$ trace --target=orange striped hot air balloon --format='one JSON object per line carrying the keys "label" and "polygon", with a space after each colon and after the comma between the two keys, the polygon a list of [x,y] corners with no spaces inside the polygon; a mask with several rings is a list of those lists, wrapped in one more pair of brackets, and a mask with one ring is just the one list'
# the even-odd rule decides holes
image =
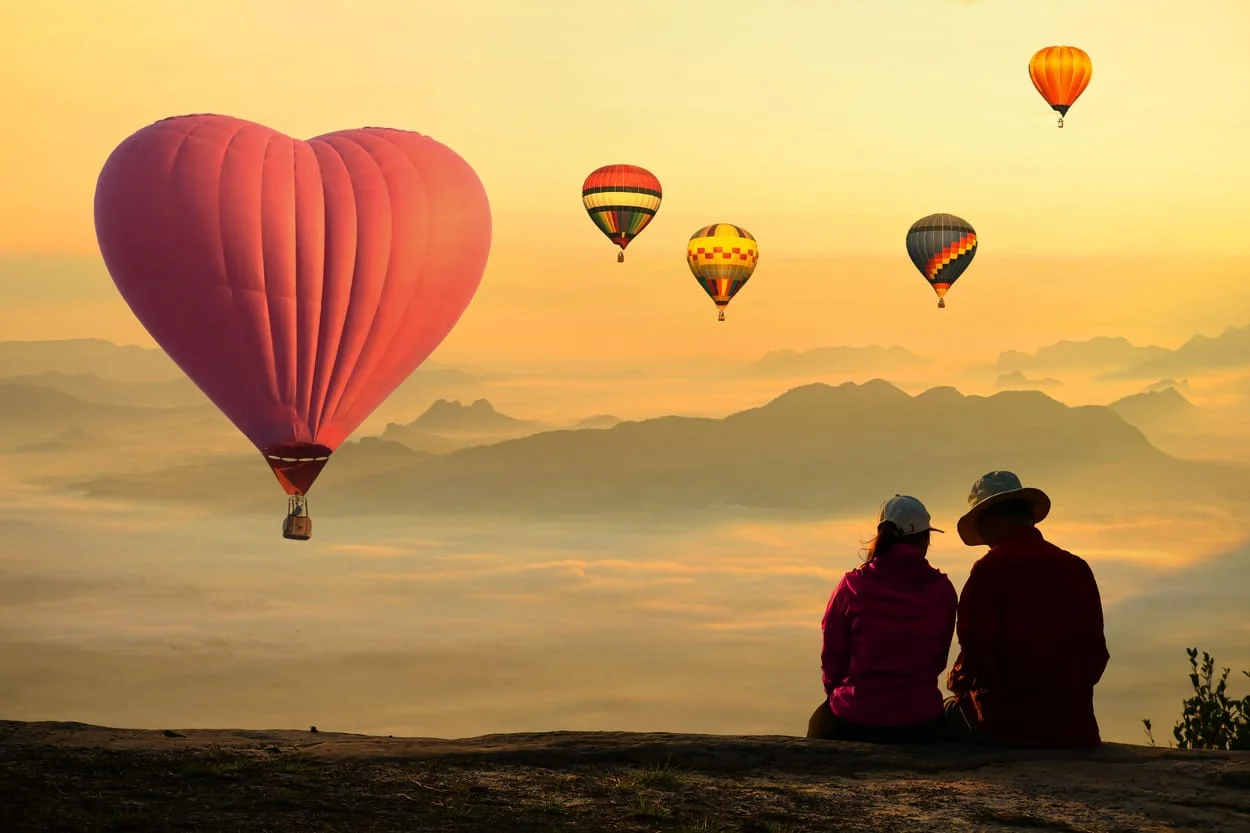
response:
{"label": "orange striped hot air balloon", "polygon": [[1035,88],[1059,115],[1058,127],[1064,127],[1064,118],[1072,105],[1088,86],[1092,76],[1092,64],[1089,55],[1080,48],[1068,46],[1052,46],[1041,49],[1029,61],[1029,74]]}

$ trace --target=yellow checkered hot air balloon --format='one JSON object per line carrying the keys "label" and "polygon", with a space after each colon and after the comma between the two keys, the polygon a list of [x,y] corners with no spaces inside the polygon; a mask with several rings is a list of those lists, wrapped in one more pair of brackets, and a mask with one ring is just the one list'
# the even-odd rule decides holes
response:
{"label": "yellow checkered hot air balloon", "polygon": [[756,238],[740,226],[724,223],[715,223],[699,229],[690,238],[687,250],[687,259],[690,270],[718,308],[718,320],[725,321],[724,309],[751,277],[757,265],[759,254]]}

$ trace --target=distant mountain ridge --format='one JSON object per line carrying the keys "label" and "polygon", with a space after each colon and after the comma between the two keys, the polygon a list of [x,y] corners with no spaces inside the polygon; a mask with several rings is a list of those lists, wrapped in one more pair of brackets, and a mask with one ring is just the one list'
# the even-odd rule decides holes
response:
{"label": "distant mountain ridge", "polygon": [[1181,376],[1228,369],[1250,367],[1250,325],[1239,327],[1229,327],[1216,337],[1196,335],[1177,348],[1162,355],[1149,357],[1124,369],[1109,373],[1104,377],[1110,380],[1129,379],[1164,376]]}
{"label": "distant mountain ridge", "polygon": [[573,428],[600,429],[604,429],[613,427],[623,421],[623,420],[613,415],[607,414],[600,414],[584,418],[579,420],[574,424]]}
{"label": "distant mountain ridge", "polygon": [[[363,478],[330,477],[333,459],[318,485],[317,501],[343,512],[396,513],[460,511],[572,515],[634,511],[675,515],[691,511],[795,511],[813,513],[874,510],[884,495],[910,490],[945,511],[959,511],[972,481],[982,472],[1005,467],[1048,489],[1058,501],[1092,500],[1098,505],[1172,495],[1177,488],[1196,499],[1207,493],[1250,499],[1250,480],[1243,469],[1176,460],[1151,445],[1141,431],[1104,406],[1068,407],[1037,391],[1004,391],[989,397],[967,396],[950,387],[933,388],[913,397],[883,380],[859,384],[811,384],[789,390],[763,406],[716,419],[669,416],[621,423],[607,430],[556,430],[436,456]],[[125,496],[126,488],[114,479],[82,484],[86,492]],[[202,499],[203,488],[181,495],[172,476],[164,499]]]}
{"label": "distant mountain ridge", "polygon": [[1018,371],[999,375],[996,380],[996,387],[1003,389],[1038,388],[1050,388],[1062,386],[1062,382],[1052,377],[1046,377],[1038,379],[1031,379],[1022,372]]}
{"label": "distant mountain ridge", "polygon": [[919,369],[931,363],[929,359],[923,358],[910,351],[898,346],[888,347],[874,345],[865,347],[838,346],[822,347],[801,351],[786,349],[769,351],[748,367],[756,374],[767,376],[783,376],[813,374],[821,375],[862,371],[866,366],[876,373]]}
{"label": "distant mountain ridge", "polygon": [[1168,378],[1159,380],[1146,386],[1142,392],[1162,391],[1169,388],[1173,388],[1183,393],[1190,389],[1187,379],[1183,378],[1179,380]]}
{"label": "distant mountain ridge", "polygon": [[50,439],[21,446],[14,448],[12,452],[22,454],[58,452],[70,452],[79,451],[90,448],[104,442],[101,438],[94,434],[79,428],[69,428]]}
{"label": "distant mountain ridge", "polygon": [[431,453],[447,453],[473,444],[503,440],[540,431],[550,427],[540,422],[518,419],[497,411],[487,399],[479,399],[466,406],[458,400],[438,399],[414,420],[406,424],[388,423],[380,436],[382,440],[399,443],[411,449]]}
{"label": "distant mountain ridge", "polygon": [[54,388],[30,384],[17,384],[0,380],[0,424],[25,423],[29,424],[46,423],[70,414],[91,419],[105,417],[123,417],[141,412],[141,408],[134,406],[88,402]]}
{"label": "distant mountain ridge", "polygon": [[[416,419],[407,424],[389,423],[381,435],[381,439],[401,443],[412,449],[437,453],[445,453],[472,445],[497,442],[554,429],[558,427],[541,421],[520,419],[500,412],[486,399],[479,399],[466,406],[457,400],[438,399]],[[614,416],[601,414],[579,420],[568,427],[576,429],[607,429],[622,421]]]}
{"label": "distant mountain ridge", "polygon": [[1174,387],[1165,387],[1158,389],[1145,391],[1120,398],[1109,405],[1113,410],[1127,407],[1131,408],[1141,404],[1149,403],[1146,407],[1157,407],[1185,411],[1197,408]]}
{"label": "distant mountain ridge", "polygon": [[470,405],[464,405],[458,400],[438,399],[419,417],[405,427],[412,429],[443,434],[472,433],[483,433],[520,430],[541,427],[544,423],[515,418],[497,411],[486,398],[474,400]]}
{"label": "distant mountain ridge", "polygon": [[323,499],[369,502],[373,511],[384,511],[392,494],[432,509],[505,508],[521,511],[597,512],[630,509],[657,511],[737,506],[765,509],[875,508],[882,495],[908,489],[924,491],[940,506],[945,495],[958,504],[977,475],[994,468],[1011,468],[1034,480],[1068,482],[1073,490],[1106,490],[1090,472],[1112,472],[1123,494],[1165,492],[1195,469],[1155,449],[1140,431],[1103,406],[1068,407],[1036,391],[1006,391],[990,397],[965,396],[950,387],[934,388],[914,397],[881,380],[858,385],[808,385],[792,389],[759,408],[738,412],[720,420],[670,417],[623,423],[603,432],[557,431],[451,453],[387,475],[385,487],[339,482]]}
{"label": "distant mountain ridge", "polygon": [[[234,511],[275,512],[286,507],[282,490],[258,453],[237,458],[220,459],[134,475],[121,475],[93,481],[87,490],[97,497],[159,501],[171,498],[221,506]],[[369,437],[356,441],[348,441],[337,450],[309,496],[310,505],[315,509],[325,483],[338,479],[353,481],[374,479],[390,471],[412,465],[428,458],[430,454],[413,450],[399,443]]]}
{"label": "distant mountain ridge", "polygon": [[1229,327],[1216,337],[1197,334],[1174,350],[1155,345],[1139,346],[1122,337],[1097,337],[1082,341],[1061,341],[1041,348],[1032,354],[1016,351],[1006,351],[1000,354],[995,366],[1000,371],[1080,370],[1100,372],[1102,380],[1115,381],[1155,377],[1177,377],[1233,368],[1250,367],[1250,325]]}
{"label": "distant mountain ridge", "polygon": [[163,382],[183,378],[184,374],[163,351],[153,348],[118,345],[103,339],[91,338],[39,341],[0,341],[0,377],[27,376],[47,373],[86,374],[123,382]]}
{"label": "distant mountain ridge", "polygon": [[[67,339],[63,340],[0,342],[0,382],[33,385],[58,390],[85,401],[106,404],[164,407],[187,406],[209,403],[208,397],[159,349],[118,345],[102,339]],[[378,409],[380,414],[408,410],[417,402],[428,402],[431,393],[458,394],[477,387],[487,379],[431,361],[423,365],[398,386]],[[505,378],[494,374],[488,378]]]}
{"label": "distant mountain ridge", "polygon": [[177,378],[159,381],[122,381],[86,373],[67,373],[59,371],[46,371],[40,373],[0,378],[1,383],[24,384],[53,389],[85,401],[107,404],[153,407],[184,406],[207,404],[209,400],[190,379],[180,373]]}
{"label": "distant mountain ridge", "polygon": [[1182,430],[1191,419],[1199,414],[1199,409],[1187,400],[1174,386],[1162,389],[1133,394],[1114,401],[1108,407],[1123,417],[1125,421],[1146,431],[1151,431],[1163,428],[1174,430]]}
{"label": "distant mountain ridge", "polygon": [[1166,348],[1155,346],[1136,346],[1123,337],[1096,337],[1081,341],[1063,340],[1041,348],[1032,354],[1012,350],[1001,353],[995,366],[1002,372],[1015,372],[1073,369],[1097,369],[1121,368],[1164,356],[1170,352]]}

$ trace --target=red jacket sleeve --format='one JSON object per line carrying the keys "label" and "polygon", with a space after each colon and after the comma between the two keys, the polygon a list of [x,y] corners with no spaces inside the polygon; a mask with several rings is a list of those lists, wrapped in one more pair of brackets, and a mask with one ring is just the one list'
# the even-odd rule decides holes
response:
{"label": "red jacket sleeve", "polygon": [[849,669],[850,622],[845,603],[845,580],[841,580],[831,596],[822,621],[822,645],[821,658],[822,680],[826,696],[843,681]]}
{"label": "red jacket sleeve", "polygon": [[948,677],[948,688],[958,695],[989,686],[994,674],[993,662],[998,634],[998,620],[992,576],[987,577],[983,563],[979,562],[973,565],[958,601],[956,632],[960,647],[960,653]]}
{"label": "red jacket sleeve", "polygon": [[1087,562],[1081,560],[1081,572],[1083,580],[1083,606],[1086,612],[1087,639],[1085,643],[1086,672],[1090,686],[1096,685],[1102,677],[1110,658],[1105,638],[1104,619],[1099,589],[1092,571]]}

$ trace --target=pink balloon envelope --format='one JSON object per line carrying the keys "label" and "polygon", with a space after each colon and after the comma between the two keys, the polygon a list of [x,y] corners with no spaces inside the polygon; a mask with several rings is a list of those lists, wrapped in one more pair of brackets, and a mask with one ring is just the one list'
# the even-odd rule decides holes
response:
{"label": "pink balloon envelope", "polygon": [[418,133],[382,128],[345,130],[302,141],[255,123],[221,115],[190,115],[161,120],[132,134],[111,153],[98,178],[94,207],[97,240],[109,273],[136,317],[178,366],[259,449],[289,495],[305,495],[333,451],[429,356],[455,325],[479,287],[490,249],[491,219],[486,191],[468,163],[446,146]]}

